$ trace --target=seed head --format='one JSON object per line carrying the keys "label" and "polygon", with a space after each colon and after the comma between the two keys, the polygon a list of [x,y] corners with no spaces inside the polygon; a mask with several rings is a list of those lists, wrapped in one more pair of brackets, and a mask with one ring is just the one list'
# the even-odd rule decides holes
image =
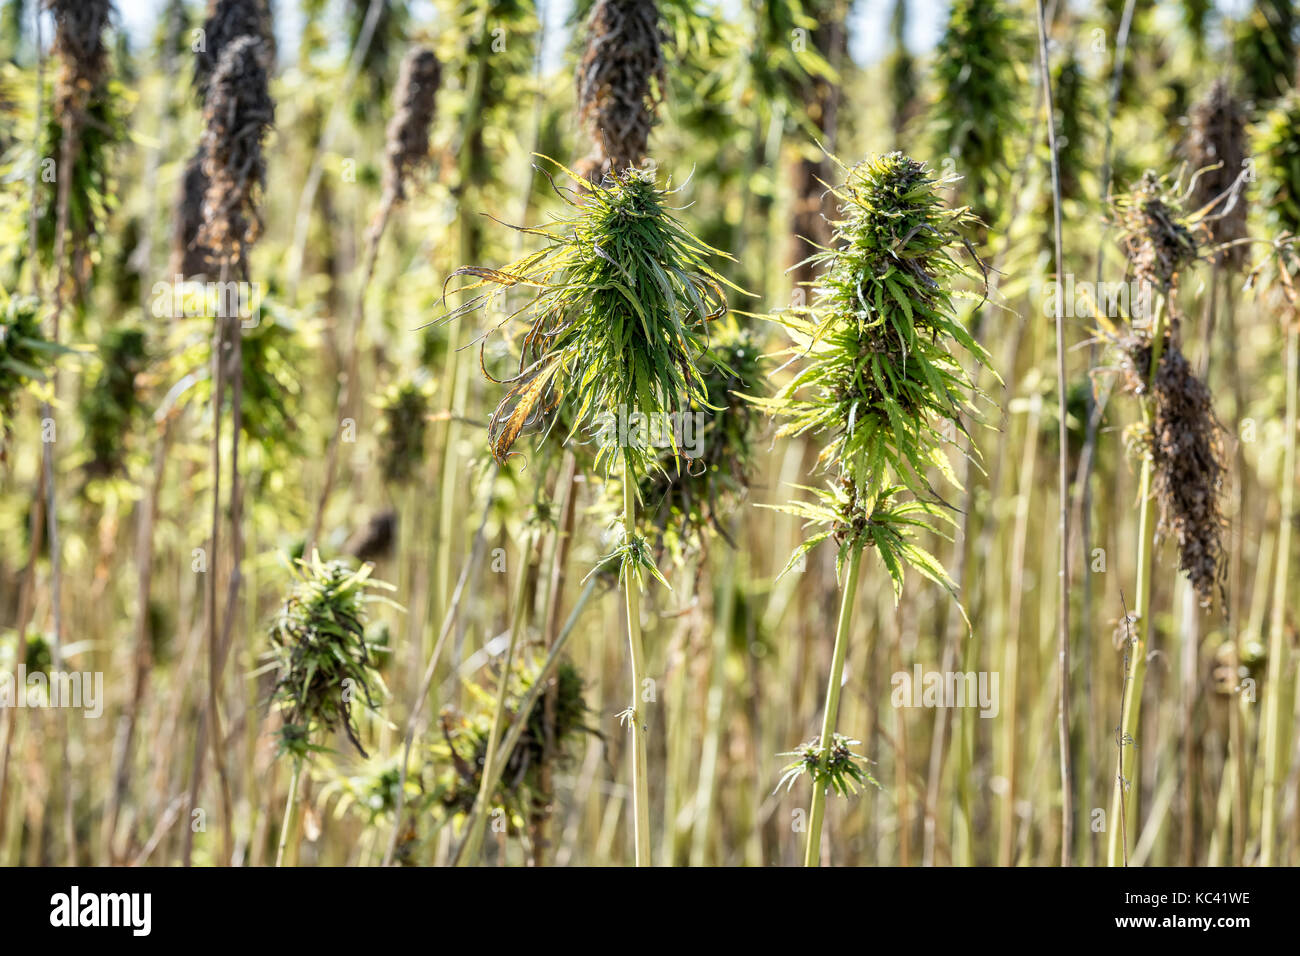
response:
{"label": "seed head", "polygon": [[[1190,201],[1193,208],[1200,208],[1219,200],[1208,220],[1210,236],[1214,244],[1223,244],[1246,237],[1246,207],[1243,185],[1238,182],[1247,156],[1244,113],[1224,78],[1215,81],[1206,97],[1195,105],[1191,111],[1188,135],[1184,150],[1192,170],[1197,176]],[[1245,246],[1237,245],[1209,255],[1210,260],[1235,271],[1240,269],[1244,261]]]}
{"label": "seed head", "polygon": [[194,79],[193,84],[196,96],[201,103],[206,103],[211,80],[218,69],[226,48],[243,36],[263,41],[263,45],[257,48],[259,56],[264,59],[263,66],[269,71],[272,60],[271,56],[273,37],[270,21],[270,13],[265,0],[209,0],[207,17],[202,30],[202,45],[196,52]]}
{"label": "seed head", "polygon": [[938,195],[940,184],[923,164],[894,153],[852,167],[844,184],[834,190],[841,218],[833,223],[835,248],[819,257],[827,264],[809,309],[795,311],[782,319],[796,336],[810,339],[805,368],[765,407],[789,419],[777,436],[819,433],[826,437],[818,460],[863,489],[876,484],[885,466],[925,471],[942,436],[938,428],[946,421],[960,427],[962,395],[972,387],[951,349],[958,345],[987,360],[952,310],[952,279],[966,273],[952,256],[968,213],[945,209]]}
{"label": "seed head", "polygon": [[441,67],[434,53],[425,47],[415,47],[403,58],[395,94],[396,111],[388,127],[384,189],[391,202],[400,203],[406,199],[406,186],[410,175],[428,161],[431,125],[435,114],[436,98],[441,79]]}
{"label": "seed head", "polygon": [[780,790],[783,785],[789,790],[802,775],[809,776],[815,788],[820,787],[842,796],[854,795],[868,784],[879,788],[879,784],[865,766],[867,759],[851,750],[862,742],[834,732],[829,747],[823,749],[817,739],[802,744],[796,751],[777,755],[795,757],[793,761],[784,768],[776,789]]}
{"label": "seed head", "polygon": [[266,177],[266,163],[262,143],[274,120],[274,103],[270,96],[260,40],[244,35],[228,45],[211,80],[205,111],[205,127],[200,147],[203,153],[202,171],[207,181],[203,204],[203,220],[196,241],[210,250],[215,259],[246,271],[248,249],[261,232],[259,204]]}
{"label": "seed head", "polygon": [[[563,418],[570,422],[570,439],[587,432],[599,442],[594,467],[607,469],[621,455],[635,477],[661,465],[659,451],[626,439],[618,425],[634,413],[663,419],[705,399],[698,362],[707,345],[707,325],[726,314],[725,280],[705,264],[705,257],[723,254],[703,243],[678,223],[665,205],[668,195],[640,171],[630,170],[588,186],[580,201],[564,196],[576,213],[547,230],[527,230],[545,237],[545,247],[500,270],[466,266],[452,274],[479,279],[462,292],[492,286],[450,316],[501,303],[507,290],[518,287],[532,292],[526,302],[509,304],[499,329],[518,317],[528,317],[517,373],[505,382],[508,391],[489,421],[489,438],[495,459],[505,462],[523,428]],[[561,401],[569,406],[567,415],[554,414]]]}
{"label": "seed head", "polygon": [[1115,200],[1114,210],[1121,231],[1120,244],[1137,280],[1151,287],[1153,292],[1168,296],[1173,291],[1180,270],[1198,259],[1200,239],[1186,218],[1176,197],[1166,193],[1154,172],[1147,171],[1132,192]]}
{"label": "seed head", "polygon": [[78,125],[84,120],[81,116],[91,98],[102,82],[106,67],[106,52],[104,36],[113,8],[111,0],[46,0],[46,6],[52,13],[55,24],[53,51],[59,62],[59,71],[55,84],[55,115],[61,119],[72,118]]}
{"label": "seed head", "polygon": [[[1226,524],[1221,505],[1225,474],[1222,428],[1214,414],[1210,389],[1199,379],[1171,337],[1166,340],[1151,390],[1151,423],[1140,437],[1141,449],[1151,457],[1154,477],[1154,490],[1160,513],[1157,535],[1174,539],[1179,547],[1179,567],[1195,588],[1203,607],[1211,606],[1216,590],[1221,596],[1226,567],[1222,536]],[[1133,336],[1122,343],[1126,389],[1132,394],[1144,395],[1150,378],[1152,347],[1147,339]]]}
{"label": "seed head", "polygon": [[593,141],[595,152],[587,164],[590,178],[640,165],[647,152],[649,135],[666,85],[665,66],[661,47],[664,37],[655,0],[597,0],[588,19],[585,50],[577,72],[578,112]]}
{"label": "seed head", "polygon": [[[814,545],[833,536],[839,543],[839,562],[865,546],[877,548],[899,591],[905,564],[952,590],[939,564],[910,539],[928,516],[950,520],[935,504],[926,473],[934,467],[957,483],[946,450],[965,429],[961,417],[973,409],[974,384],[955,353],[961,348],[985,364],[988,355],[971,337],[952,306],[956,280],[967,273],[954,257],[970,212],[944,208],[938,193],[945,183],[935,180],[924,165],[896,152],[855,165],[834,193],[840,204],[833,248],[820,256],[826,264],[810,307],[777,316],[796,341],[788,353],[799,370],[771,399],[755,399],[756,405],[785,420],[777,436],[821,435],[823,444],[819,459],[831,474],[829,490],[816,490],[818,503],[793,502],[781,508],[821,528],[797,549],[786,570]],[[919,496],[914,501],[901,496],[906,490]]]}
{"label": "seed head", "polygon": [[203,202],[207,190],[208,182],[203,170],[204,157],[201,146],[187,163],[182,176],[178,198],[173,214],[172,233],[172,246],[169,274],[192,278],[209,274],[214,266],[210,251],[199,242],[199,234],[203,224]]}

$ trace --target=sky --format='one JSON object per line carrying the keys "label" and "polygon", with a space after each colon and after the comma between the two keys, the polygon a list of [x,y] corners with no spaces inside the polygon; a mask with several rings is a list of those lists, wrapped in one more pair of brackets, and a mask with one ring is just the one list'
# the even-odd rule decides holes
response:
{"label": "sky", "polygon": [[[856,0],[850,18],[851,53],[855,61],[865,65],[882,57],[888,42],[888,19],[893,0]],[[934,46],[942,31],[946,0],[911,0],[907,45],[915,52],[922,52]],[[149,38],[165,0],[117,0],[119,14],[123,22],[136,38]],[[289,37],[297,36],[299,19],[297,0],[274,0],[279,32]],[[550,23],[563,23],[570,14],[574,0],[540,0]],[[562,31],[551,31],[544,54],[547,66],[558,66],[563,55],[565,39]],[[412,5],[417,21],[433,22],[433,4],[428,0],[416,0]],[[742,0],[716,0],[722,15],[734,15]],[[293,43],[284,44],[287,53],[292,50]]]}
{"label": "sky", "polygon": [[[893,0],[854,0],[850,16],[850,52],[856,63],[867,65],[879,60],[886,52],[889,39],[888,22]],[[941,36],[949,0],[910,0],[907,45],[916,54],[933,49]],[[144,41],[150,36],[165,0],[117,0],[119,15],[133,35]],[[271,0],[275,7],[282,49],[291,57],[299,29],[298,0]],[[543,53],[545,66],[549,69],[560,66],[566,47],[565,31],[551,29]],[[561,24],[568,20],[574,0],[539,0],[549,24]],[[433,0],[412,0],[412,9],[417,22],[431,23],[435,20]],[[1249,5],[1251,0],[1218,0],[1217,7],[1227,15],[1237,19]],[[723,16],[736,16],[744,0],[703,0],[713,3]],[[1097,0],[1066,0],[1072,7],[1086,9]],[[1163,13],[1168,15],[1174,12],[1167,9]]]}

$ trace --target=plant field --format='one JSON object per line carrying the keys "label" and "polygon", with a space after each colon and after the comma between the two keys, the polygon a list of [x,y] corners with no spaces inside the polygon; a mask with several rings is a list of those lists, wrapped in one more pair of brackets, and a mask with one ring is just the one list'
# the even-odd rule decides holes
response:
{"label": "plant field", "polygon": [[0,26],[0,864],[15,866],[1285,866],[1300,863],[1300,506],[1297,502],[1300,378],[1300,7],[1291,0],[742,0],[2,0]]}

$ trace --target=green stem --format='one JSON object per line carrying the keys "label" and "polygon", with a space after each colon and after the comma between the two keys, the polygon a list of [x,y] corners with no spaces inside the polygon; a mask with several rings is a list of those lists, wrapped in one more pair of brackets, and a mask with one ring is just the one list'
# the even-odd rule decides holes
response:
{"label": "green stem", "polygon": [[530,543],[526,541],[520,553],[520,570],[517,583],[509,641],[498,681],[496,705],[477,796],[467,830],[458,865],[466,865],[477,858],[481,850],[486,827],[487,810],[500,774],[497,751],[505,723],[505,715],[513,662],[523,632],[528,592]]}
{"label": "green stem", "polygon": [[[478,251],[473,240],[474,222],[464,212],[470,203],[473,143],[483,121],[481,110],[487,45],[485,41],[489,34],[489,6],[485,4],[481,9],[474,32],[476,52],[468,67],[468,101],[459,132],[458,183],[456,197],[460,218],[458,259],[464,264],[476,261]],[[451,323],[448,332],[443,376],[446,392],[448,417],[443,435],[443,451],[441,489],[454,489],[460,485],[459,416],[464,414],[468,387],[466,360],[461,354],[461,321]],[[443,493],[437,531],[437,557],[433,573],[433,596],[437,615],[445,614],[449,600],[457,495]],[[424,650],[427,657],[429,649],[427,643]]]}
{"label": "green stem", "polygon": [[[489,792],[494,791],[507,764],[527,724],[532,711],[555,671],[566,643],[574,629],[577,621],[599,582],[599,578],[593,574],[588,580],[574,605],[543,666],[521,703],[492,765],[491,778],[485,766],[483,784]],[[476,802],[467,832],[481,831],[477,818],[487,819],[482,807]],[[465,854],[470,848],[463,844],[456,861],[459,866],[462,860],[472,863],[474,856]]]}
{"label": "green stem", "polygon": [[[635,824],[635,860],[638,867],[651,865],[649,837],[649,809],[646,738],[648,722],[640,707],[645,671],[639,607],[639,583],[635,567],[624,567],[624,588],[631,667],[632,697],[627,716],[633,738],[632,755],[633,801]],[[627,542],[633,540],[635,533],[637,492],[633,473],[625,454],[623,464],[624,530]]]}
{"label": "green stem", "polygon": [[[842,678],[862,552],[861,547],[855,547],[850,554],[837,626],[820,741],[822,769],[826,768],[839,706]],[[805,854],[805,866],[816,867],[820,862],[820,843],[828,786],[818,784],[814,780],[813,797],[809,817],[808,839]]]}
{"label": "green stem", "polygon": [[[1136,830],[1134,799],[1137,785],[1138,750],[1137,737],[1139,728],[1141,700],[1151,633],[1151,597],[1155,526],[1154,501],[1152,494],[1153,466],[1149,454],[1142,462],[1139,491],[1139,538],[1137,558],[1138,573],[1135,636],[1128,653],[1131,664],[1120,732],[1120,770],[1113,789],[1108,844],[1108,866],[1127,865],[1127,849]],[[1143,417],[1150,425],[1153,410],[1151,396],[1163,349],[1163,300],[1158,300],[1154,317],[1147,398],[1143,406]]]}
{"label": "green stem", "polygon": [[704,866],[709,847],[717,780],[717,770],[722,742],[727,691],[727,649],[734,619],[736,560],[727,560],[721,570],[720,580],[721,600],[713,624],[710,670],[705,723],[706,733],[699,764],[699,779],[694,801],[692,843],[689,862],[693,866]]}
{"label": "green stem", "polygon": [[293,769],[286,801],[281,833],[279,839],[275,867],[282,867],[286,848],[295,817],[295,806],[301,770],[301,761],[294,760]]}
{"label": "green stem", "polygon": [[1300,364],[1300,329],[1293,323],[1288,336],[1286,386],[1285,446],[1282,469],[1280,524],[1267,664],[1267,696],[1264,719],[1264,768],[1260,866],[1273,866],[1275,861],[1278,814],[1277,801],[1279,786],[1286,772],[1284,764],[1287,747],[1287,729],[1283,724],[1284,704],[1287,692],[1285,675],[1289,672],[1288,649],[1285,637],[1287,580],[1289,571],[1290,533],[1295,511],[1295,476],[1297,445],[1297,395]]}

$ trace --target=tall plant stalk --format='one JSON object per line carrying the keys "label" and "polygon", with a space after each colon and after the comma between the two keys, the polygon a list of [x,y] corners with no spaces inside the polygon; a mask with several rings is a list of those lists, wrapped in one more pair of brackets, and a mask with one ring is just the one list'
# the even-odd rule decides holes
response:
{"label": "tall plant stalk", "polygon": [[[697,362],[706,349],[706,323],[726,315],[725,280],[704,263],[707,256],[722,254],[693,236],[664,204],[671,193],[656,186],[651,173],[629,170],[592,182],[567,169],[563,172],[584,188],[573,198],[560,194],[576,211],[547,230],[527,230],[545,239],[544,247],[499,270],[466,265],[452,274],[478,279],[460,293],[487,286],[494,287],[453,311],[451,318],[496,303],[508,288],[534,289],[531,299],[509,313],[530,324],[516,373],[502,382],[507,391],[488,422],[488,438],[496,461],[506,462],[525,427],[566,428],[570,437],[584,429],[600,433],[592,468],[607,471],[620,464],[624,499],[623,541],[605,561],[619,560],[628,614],[628,633],[635,687],[633,704],[624,715],[633,730],[634,754],[643,742],[645,722],[636,705],[645,677],[637,589],[645,571],[666,585],[653,560],[651,548],[636,528],[637,478],[664,467],[661,453],[634,422],[660,420],[707,403]],[[648,800],[637,805],[637,862],[649,864]],[[644,797],[647,791],[644,749],[638,762],[634,756],[634,788]]]}
{"label": "tall plant stalk", "polygon": [[[1058,739],[1062,796],[1062,828],[1061,865],[1070,865],[1073,843],[1073,776],[1070,747],[1069,719],[1070,715],[1070,614],[1069,602],[1070,580],[1069,557],[1069,461],[1064,318],[1064,309],[1058,307],[1055,312],[1056,362],[1058,410],[1058,494],[1059,498],[1058,541]],[[1050,69],[1046,23],[1043,0],[1037,0],[1036,6],[1039,42],[1039,57],[1047,117],[1053,199],[1053,228],[1055,272],[1059,288],[1063,278],[1062,199],[1054,101]]]}
{"label": "tall plant stalk", "polygon": [[475,862],[481,852],[489,806],[496,788],[489,783],[496,780],[499,770],[497,766],[498,748],[506,722],[506,708],[514,662],[526,624],[527,599],[529,595],[531,536],[526,536],[520,547],[520,567],[512,613],[509,642],[500,666],[495,707],[479,789],[467,829],[464,845],[459,855],[458,864],[463,865]]}
{"label": "tall plant stalk", "polygon": [[[1126,691],[1120,726],[1120,764],[1112,795],[1107,858],[1109,866],[1127,865],[1128,849],[1136,829],[1135,804],[1139,762],[1138,741],[1141,701],[1152,633],[1151,608],[1152,573],[1155,544],[1155,501],[1153,491],[1154,465],[1150,455],[1143,455],[1138,492],[1139,500],[1135,631],[1125,661],[1127,670]],[[1164,297],[1156,301],[1151,342],[1151,364],[1148,376],[1148,395],[1154,386],[1164,339]],[[1141,404],[1143,421],[1149,424],[1152,417],[1150,402],[1145,401]]]}
{"label": "tall plant stalk", "polygon": [[[628,569],[623,575],[624,597],[631,671],[631,702],[621,718],[630,729],[632,737],[631,764],[632,768],[635,857],[637,866],[651,866],[647,748],[648,716],[644,709],[645,656],[641,634],[639,576]],[[623,463],[623,528],[626,542],[634,542],[636,534],[636,487],[633,468],[625,453]]]}
{"label": "tall plant stalk", "polygon": [[1286,640],[1288,577],[1290,565],[1291,533],[1296,513],[1297,393],[1300,388],[1300,326],[1292,304],[1287,340],[1285,442],[1281,479],[1281,509],[1269,637],[1267,677],[1268,695],[1264,714],[1262,748],[1264,752],[1263,793],[1260,839],[1260,866],[1272,866],[1276,860],[1279,816],[1279,793],[1286,771],[1286,752],[1291,733],[1283,723],[1289,701],[1290,650]]}
{"label": "tall plant stalk", "polygon": [[[821,771],[826,774],[829,770],[829,757],[838,714],[844,664],[848,645],[862,553],[862,548],[857,548],[850,553],[846,566],[845,578],[842,590],[830,673],[828,679],[822,726],[819,742],[821,754]],[[814,786],[808,821],[808,833],[804,857],[804,866],[814,867],[820,864],[821,837],[829,784],[822,786]]]}
{"label": "tall plant stalk", "polygon": [[275,862],[275,867],[279,868],[284,865],[286,851],[291,835],[296,834],[297,802],[297,796],[302,767],[302,761],[298,759],[293,759],[290,782],[286,798],[285,806]]}
{"label": "tall plant stalk", "polygon": [[[561,659],[563,651],[579,619],[599,584],[599,578],[593,574],[588,579],[549,651],[546,659],[518,707],[499,747],[494,751],[489,751],[491,767],[485,761],[480,792],[493,793],[499,785],[503,771],[509,763],[520,738],[528,725],[530,716],[540,697],[545,691]],[[458,861],[473,862],[481,848],[482,828],[480,821],[486,817],[487,803],[476,800],[467,827],[467,837],[457,854]],[[478,845],[467,857],[466,852],[469,845],[468,834],[479,832]]]}
{"label": "tall plant stalk", "polygon": [[[932,465],[956,483],[941,425],[964,431],[961,418],[979,392],[953,351],[959,345],[983,364],[988,358],[953,310],[951,280],[966,273],[953,257],[952,247],[962,243],[959,228],[972,220],[968,209],[945,209],[938,194],[951,180],[935,179],[926,167],[897,152],[849,167],[844,184],[833,189],[842,218],[833,223],[834,247],[815,256],[825,267],[812,305],[776,316],[795,342],[787,353],[801,368],[773,397],[750,399],[760,408],[785,420],[777,436],[830,435],[818,458],[831,475],[827,489],[812,489],[816,502],[789,502],[776,508],[805,519],[805,528],[817,530],[796,549],[783,573],[790,571],[810,549],[829,538],[837,543],[837,573],[871,546],[889,574],[896,601],[901,597],[905,567],[956,594],[944,568],[917,540],[920,533],[936,531],[930,520],[952,523],[923,474]],[[857,743],[834,729],[851,613],[851,593],[844,596],[821,736],[793,751],[777,789],[807,774],[813,788],[813,820],[820,831],[827,787],[848,796],[865,783],[876,783],[850,748]],[[811,834],[805,862],[812,866],[819,861],[818,837]]]}

